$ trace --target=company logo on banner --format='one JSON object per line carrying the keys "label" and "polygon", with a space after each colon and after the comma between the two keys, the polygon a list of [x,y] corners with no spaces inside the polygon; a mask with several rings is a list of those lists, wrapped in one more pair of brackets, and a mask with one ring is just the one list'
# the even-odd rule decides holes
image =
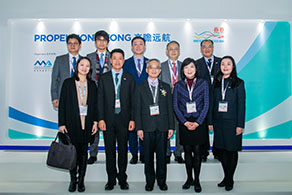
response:
{"label": "company logo on banner", "polygon": [[195,33],[194,40],[192,41],[197,42],[201,42],[201,41],[206,39],[210,39],[214,42],[216,42],[223,43],[224,41],[224,27],[214,27],[213,32],[209,31],[205,31],[200,33]]}
{"label": "company logo on banner", "polygon": [[36,62],[34,64],[34,71],[37,72],[47,72],[52,70],[52,65],[53,65],[50,60],[36,60]]}
{"label": "company logo on banner", "polygon": [[[131,33],[121,34],[111,34],[109,35],[111,43],[112,42],[130,42],[132,39],[132,37],[142,37],[144,38],[146,42],[170,42],[171,38],[171,34],[169,33],[160,33],[156,32],[158,33],[135,33],[132,35]],[[65,42],[68,35],[69,34],[35,34],[34,37],[34,42]],[[78,34],[80,37],[82,42],[94,41],[94,34],[90,34],[82,33],[83,34]]]}

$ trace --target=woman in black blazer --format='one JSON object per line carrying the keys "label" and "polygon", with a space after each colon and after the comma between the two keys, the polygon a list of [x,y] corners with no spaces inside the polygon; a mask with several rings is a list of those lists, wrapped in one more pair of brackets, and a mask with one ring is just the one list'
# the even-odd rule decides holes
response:
{"label": "woman in black blazer", "polygon": [[[200,151],[201,145],[204,145],[208,139],[205,126],[205,118],[208,112],[209,102],[209,89],[207,81],[196,77],[198,73],[196,68],[195,61],[191,58],[186,58],[183,62],[181,68],[181,78],[183,79],[176,83],[174,87],[173,98],[174,110],[177,117],[179,121],[179,126],[180,144],[183,145],[185,154],[185,163],[187,175],[187,180],[182,187],[184,189],[189,189],[191,185],[194,185],[194,190],[197,192],[201,192],[202,189],[200,183],[199,178],[201,166],[201,158]],[[194,169],[194,173],[195,179],[193,180],[192,172]]]}
{"label": "woman in black blazer", "polygon": [[220,153],[219,157],[224,171],[224,178],[218,185],[218,187],[225,187],[226,192],[232,190],[234,182],[233,177],[238,161],[238,153],[242,148],[242,134],[245,123],[245,94],[244,81],[237,77],[236,67],[234,59],[230,56],[226,56],[221,59],[220,70],[217,75],[210,96],[210,107],[208,120],[209,128],[210,130],[214,130],[214,146],[219,149]]}
{"label": "woman in black blazer", "polygon": [[[62,86],[59,104],[58,120],[59,132],[68,134],[72,142],[76,149],[77,155],[77,166],[72,170],[70,170],[70,176],[71,180],[68,191],[72,192],[76,191],[76,186],[78,183],[78,191],[81,192],[85,191],[84,179],[87,165],[87,157],[88,143],[93,141],[93,136],[97,131],[97,89],[95,83],[91,79],[91,72],[92,72],[90,60],[86,57],[80,57],[77,63],[73,77],[66,79]],[[77,177],[77,171],[78,173],[78,180]]]}

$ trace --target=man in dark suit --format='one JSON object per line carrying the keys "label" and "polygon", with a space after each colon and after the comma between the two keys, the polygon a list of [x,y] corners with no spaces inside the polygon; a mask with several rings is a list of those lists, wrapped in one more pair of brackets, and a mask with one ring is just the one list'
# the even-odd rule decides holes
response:
{"label": "man in dark suit", "polygon": [[[148,79],[138,85],[135,94],[135,118],[137,133],[139,137],[143,142],[144,147],[145,167],[144,171],[146,178],[146,182],[145,191],[152,191],[156,178],[160,190],[165,191],[169,188],[166,183],[166,169],[167,171],[166,152],[167,141],[173,134],[174,124],[173,111],[172,96],[170,87],[168,84],[158,80],[158,77],[161,71],[160,62],[156,59],[150,59],[147,66]],[[154,151],[156,154],[156,172],[154,168]]]}
{"label": "man in dark suit", "polygon": [[[109,51],[108,50],[109,38],[109,34],[103,30],[99,30],[101,31],[96,32],[94,37],[95,41],[95,45],[97,49],[97,50],[87,55],[87,56],[90,60],[92,65],[92,69],[94,73],[94,79],[92,79],[96,81],[96,84],[98,84],[99,77],[103,74],[111,70],[110,55]],[[98,131],[95,135],[94,141],[90,146],[90,156],[87,162],[89,164],[93,164],[97,159],[98,150],[99,138],[99,133]]]}
{"label": "man in dark suit", "polygon": [[81,40],[79,36],[75,34],[70,34],[66,39],[68,53],[64,55],[58,56],[56,58],[54,62],[51,78],[51,98],[54,109],[58,109],[61,90],[62,85],[65,79],[66,79],[72,76],[74,72],[76,63],[80,56],[79,51],[81,47]]}
{"label": "man in dark suit", "polygon": [[[143,56],[146,48],[146,43],[144,38],[142,37],[134,37],[131,42],[132,52],[133,50],[134,55],[125,61],[125,64],[123,68],[124,71],[129,73],[133,75],[136,81],[136,85],[146,80],[148,76],[146,72],[147,62],[147,58]],[[130,151],[132,155],[132,159],[130,161],[131,164],[137,164],[138,160],[138,140],[137,136],[135,132],[130,132],[129,135],[129,143]],[[143,164],[144,160],[144,154],[142,140],[139,140],[140,160]]]}
{"label": "man in dark suit", "polygon": [[[110,60],[112,65],[112,70],[102,75],[99,80],[98,91],[98,115],[99,121],[98,126],[103,131],[104,135],[106,159],[106,169],[108,176],[108,181],[105,186],[105,190],[112,190],[116,183],[116,179],[118,179],[120,187],[123,191],[130,188],[127,182],[127,176],[126,171],[127,167],[128,145],[127,146],[128,136],[128,130],[133,131],[135,127],[133,112],[134,103],[133,102],[135,86],[135,81],[132,75],[122,70],[124,62],[124,52],[120,49],[115,49],[111,51],[111,56]],[[118,145],[118,172],[116,165],[116,142]]]}
{"label": "man in dark suit", "polygon": [[[219,58],[213,55],[214,45],[213,41],[208,39],[204,40],[200,43],[201,48],[201,52],[203,56],[203,57],[195,61],[198,69],[198,78],[202,78],[206,80],[208,82],[210,90],[213,83],[214,79],[220,68],[220,62],[221,58]],[[203,147],[202,156],[202,161],[205,162],[207,161],[207,157],[209,154],[210,143],[208,138],[208,143]],[[218,159],[218,149],[217,151],[213,143],[212,152],[213,154],[215,159]],[[208,132],[208,128],[206,125],[206,132],[209,136]]]}
{"label": "man in dark suit", "polygon": [[[176,41],[172,41],[167,44],[166,49],[166,55],[167,55],[169,59],[162,63],[161,64],[161,73],[159,77],[159,79],[166,83],[170,85],[173,90],[174,85],[177,81],[181,80],[180,71],[182,62],[178,60],[178,59],[180,52],[180,46],[178,42]],[[184,163],[184,161],[182,157],[183,148],[184,147],[180,145],[179,141],[178,122],[175,117],[175,128],[176,132],[175,139],[175,149],[173,153],[174,153],[175,159],[178,163]],[[170,148],[171,148],[170,144],[170,140],[168,140],[167,145],[167,149],[166,153],[167,157],[167,163],[170,163],[171,152]]]}

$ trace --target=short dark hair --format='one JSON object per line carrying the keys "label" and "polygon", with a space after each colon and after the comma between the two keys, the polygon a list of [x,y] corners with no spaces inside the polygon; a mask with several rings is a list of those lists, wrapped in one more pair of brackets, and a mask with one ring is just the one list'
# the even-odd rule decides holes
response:
{"label": "short dark hair", "polygon": [[82,59],[83,60],[85,59],[89,61],[90,67],[88,74],[86,76],[87,80],[93,81],[92,80],[91,76],[92,74],[92,65],[91,60],[87,57],[82,57],[80,56],[76,63],[75,69],[73,75],[73,76],[75,79],[75,80],[79,81],[78,72],[78,67]]}
{"label": "short dark hair", "polygon": [[204,42],[209,42],[207,41],[211,42],[212,46],[214,46],[214,42],[210,39],[205,39],[201,41],[200,44],[200,46],[201,48]]}
{"label": "short dark hair", "polygon": [[221,87],[221,85],[223,74],[221,70],[221,62],[225,59],[230,59],[232,61],[233,67],[232,71],[230,75],[230,77],[232,81],[231,88],[236,88],[239,84],[241,80],[241,79],[238,78],[237,73],[235,61],[233,57],[231,56],[225,56],[221,58],[220,63],[220,67],[218,72],[214,81],[214,86],[215,88],[220,87]]}
{"label": "short dark hair", "polygon": [[66,42],[68,45],[69,39],[73,39],[74,38],[78,40],[79,44],[81,44],[81,38],[76,34],[72,34],[68,35],[66,39]]}
{"label": "short dark hair", "polygon": [[94,38],[95,42],[100,36],[103,37],[109,44],[109,35],[106,31],[102,30],[98,31],[97,31],[94,36]]}
{"label": "short dark hair", "polygon": [[115,49],[113,49],[110,53],[110,58],[112,58],[114,52],[115,53],[121,53],[124,59],[124,51],[122,49],[118,48]]}
{"label": "short dark hair", "polygon": [[180,49],[180,45],[177,41],[173,40],[171,41],[166,45],[166,49],[168,49],[168,46],[173,43],[177,44]]}
{"label": "short dark hair", "polygon": [[182,62],[181,69],[181,77],[183,81],[186,77],[184,73],[184,67],[190,64],[191,63],[193,63],[195,65],[196,69],[195,78],[197,77],[198,73],[198,69],[194,59],[189,57],[183,60],[185,61]]}
{"label": "short dark hair", "polygon": [[146,42],[144,38],[140,36],[138,36],[134,37],[131,41],[131,45],[133,46],[133,42],[137,39],[141,39],[144,43],[145,46],[146,44]]}

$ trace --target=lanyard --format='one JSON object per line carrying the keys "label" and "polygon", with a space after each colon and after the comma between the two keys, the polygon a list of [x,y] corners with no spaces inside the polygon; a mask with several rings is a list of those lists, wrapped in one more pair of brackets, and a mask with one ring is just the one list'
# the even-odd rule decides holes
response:
{"label": "lanyard", "polygon": [[172,77],[170,78],[174,79],[174,83],[178,82],[177,81],[178,68],[176,65],[176,72],[174,73],[173,69],[173,65],[170,60],[168,61],[170,68],[170,72]]}
{"label": "lanyard", "polygon": [[[155,105],[156,103],[156,99],[158,90],[158,86],[155,86],[155,90],[153,96],[152,94],[153,97],[153,101]],[[149,85],[151,92],[152,93],[153,93],[152,90],[152,88],[150,84]]]}
{"label": "lanyard", "polygon": [[209,75],[211,75],[212,69],[214,62],[214,61],[213,59],[209,68],[208,62],[205,61],[209,72]]}
{"label": "lanyard", "polygon": [[193,81],[193,83],[191,89],[190,89],[188,84],[186,80],[186,82],[188,91],[189,91],[189,97],[192,102],[192,93],[196,83],[196,77]]}
{"label": "lanyard", "polygon": [[223,102],[225,99],[226,91],[229,83],[228,82],[225,88],[224,87],[224,77],[222,77],[222,87],[221,85],[222,98]]}
{"label": "lanyard", "polygon": [[81,104],[85,102],[82,101],[84,101],[85,93],[86,95],[87,82],[84,83],[84,89],[82,94],[82,91],[81,86],[79,81],[77,81],[77,83],[78,87],[81,100]]}

